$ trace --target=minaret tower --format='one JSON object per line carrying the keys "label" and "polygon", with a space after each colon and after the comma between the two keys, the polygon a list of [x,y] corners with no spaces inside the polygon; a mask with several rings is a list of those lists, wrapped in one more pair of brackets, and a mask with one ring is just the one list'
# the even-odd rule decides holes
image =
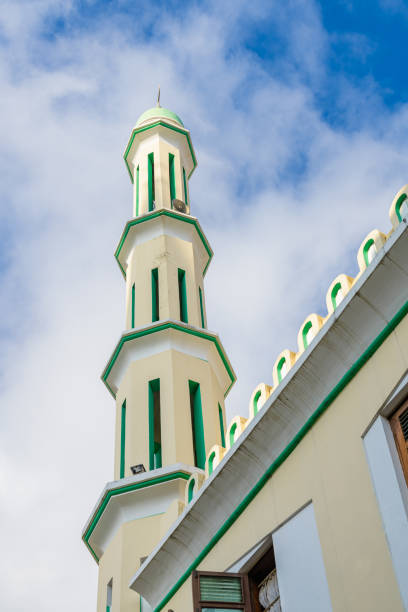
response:
{"label": "minaret tower", "polygon": [[213,445],[225,445],[224,434],[225,424],[224,399],[235,380],[235,376],[218,336],[207,330],[203,279],[213,253],[197,219],[190,215],[188,181],[197,164],[189,133],[178,116],[158,104],[141,115],[131,135],[124,157],[133,186],[133,217],[126,224],[115,254],[126,283],[126,309],[125,328],[102,374],[102,379],[116,402],[114,481],[106,485],[84,529],[83,539],[99,565],[98,612],[139,612],[139,595],[128,588],[130,578],[184,509],[187,482],[195,474],[199,477],[205,467],[207,454]]}

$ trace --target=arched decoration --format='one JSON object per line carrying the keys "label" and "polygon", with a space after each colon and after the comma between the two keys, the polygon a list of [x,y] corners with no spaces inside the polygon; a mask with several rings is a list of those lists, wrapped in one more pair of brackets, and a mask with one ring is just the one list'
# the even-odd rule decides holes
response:
{"label": "arched decoration", "polygon": [[237,427],[237,423],[234,423],[230,429],[229,434],[230,447],[234,444]]}
{"label": "arched decoration", "polygon": [[326,302],[328,313],[329,315],[333,313],[340,304],[343,299],[350,289],[353,284],[354,279],[344,274],[340,274],[334,279],[330,285],[326,295]]}
{"label": "arched decoration", "polygon": [[214,451],[210,454],[210,455],[208,459],[208,474],[211,475],[213,471],[214,467],[214,463],[216,455]]}
{"label": "arched decoration", "polygon": [[195,483],[196,482],[194,477],[189,481],[188,488],[188,502],[189,504],[192,500],[194,495],[194,491]]}
{"label": "arched decoration", "polygon": [[225,449],[219,445],[215,445],[211,447],[207,456],[205,472],[206,474],[206,479],[210,476],[221,461],[225,453]]}
{"label": "arched decoration", "polygon": [[196,495],[198,491],[201,487],[205,479],[205,475],[203,471],[199,471],[197,470],[192,473],[189,479],[186,483],[185,492],[185,505],[187,506],[193,499]]}
{"label": "arched decoration", "polygon": [[357,256],[358,264],[361,271],[365,270],[366,266],[367,268],[376,255],[381,249],[386,240],[386,236],[381,232],[377,229],[370,232],[365,238],[362,243],[359,249]]}
{"label": "arched decoration", "polygon": [[254,390],[251,396],[249,404],[249,419],[252,419],[259,411],[271,393],[272,389],[270,386],[264,383],[260,383]]}
{"label": "arched decoration", "polygon": [[274,363],[273,370],[273,378],[274,386],[278,386],[283,379],[294,364],[296,360],[296,354],[288,349],[284,349],[278,356]]}
{"label": "arched decoration", "polygon": [[248,420],[238,415],[233,418],[227,430],[227,450],[229,450],[237,440],[244,430],[248,422]]}
{"label": "arched decoration", "polygon": [[314,313],[306,318],[302,325],[298,334],[298,344],[300,352],[303,352],[311,343],[313,339],[319,331],[323,323],[322,317]]}
{"label": "arched decoration", "polygon": [[376,249],[375,244],[373,239],[372,238],[368,240],[364,246],[363,250],[363,254],[366,266],[368,266],[374,258],[376,254]]}
{"label": "arched decoration", "polygon": [[408,216],[408,185],[405,185],[395,196],[390,208],[389,213],[390,218],[392,225],[394,229],[399,225],[403,218]]}

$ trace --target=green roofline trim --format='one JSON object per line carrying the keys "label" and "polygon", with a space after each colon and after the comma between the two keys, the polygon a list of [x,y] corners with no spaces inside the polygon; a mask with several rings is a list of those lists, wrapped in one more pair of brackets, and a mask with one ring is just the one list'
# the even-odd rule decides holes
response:
{"label": "green roofline trim", "polygon": [[197,162],[194,151],[192,145],[189,131],[185,129],[171,125],[161,120],[160,120],[146,126],[138,128],[134,128],[133,130],[128,144],[123,157],[132,183],[132,185],[134,181],[133,176],[127,160],[127,156],[133,143],[136,134],[140,133],[153,128],[157,126],[162,126],[169,129],[179,133],[185,136],[187,140],[190,152],[193,162],[193,168],[187,177],[190,178],[193,172],[197,166]]}
{"label": "green roofline trim", "polygon": [[159,604],[152,612],[160,612],[163,608],[189,577],[202,561],[239,517],[268,481],[273,474],[294,450],[316,422],[373,355],[408,313],[408,300],[399,310],[345,374],[329,393],[290,442],[264,473],[263,475],[217,531],[202,551]]}
{"label": "green roofline trim", "polygon": [[92,521],[83,537],[84,542],[97,562],[99,564],[99,559],[89,543],[89,540],[101,516],[108,504],[111,497],[132,491],[159,484],[177,479],[189,480],[190,475],[183,472],[176,472],[165,476],[153,478],[152,479],[130,485],[120,487],[107,491],[101,502],[99,507]]}
{"label": "green roofline trim", "polygon": [[224,395],[225,398],[236,380],[235,375],[228,361],[218,338],[206,332],[190,327],[185,324],[179,324],[172,321],[167,321],[138,331],[128,333],[121,338],[101,377],[111,394],[116,398],[116,395],[107,383],[107,379],[117,359],[124,344],[135,339],[168,329],[172,329],[198,337],[213,342],[231,381],[231,382]]}
{"label": "green roofline trim", "polygon": [[213,252],[199,225],[198,220],[192,217],[186,216],[182,216],[170,210],[162,209],[157,211],[149,213],[143,216],[128,221],[123,232],[119,243],[114,255],[125,279],[126,279],[126,273],[119,260],[119,256],[131,227],[163,215],[194,225],[197,232],[209,257],[208,262],[207,262],[203,271],[203,276],[205,275],[213,256]]}

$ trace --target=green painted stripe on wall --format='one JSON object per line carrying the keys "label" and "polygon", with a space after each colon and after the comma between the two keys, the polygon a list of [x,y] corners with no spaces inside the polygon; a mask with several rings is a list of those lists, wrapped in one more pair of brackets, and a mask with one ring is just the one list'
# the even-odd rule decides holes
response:
{"label": "green painted stripe on wall", "polygon": [[120,478],[124,478],[125,468],[125,451],[126,429],[126,400],[124,400],[121,409],[121,430],[120,453]]}

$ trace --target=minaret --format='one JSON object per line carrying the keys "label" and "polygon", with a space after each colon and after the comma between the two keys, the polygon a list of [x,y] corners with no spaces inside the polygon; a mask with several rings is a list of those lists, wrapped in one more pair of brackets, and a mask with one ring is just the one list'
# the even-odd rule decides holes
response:
{"label": "minaret", "polygon": [[161,538],[184,509],[186,485],[191,476],[204,470],[208,453],[213,444],[225,445],[224,434],[225,424],[224,399],[235,380],[235,376],[218,336],[207,330],[203,278],[212,257],[212,251],[197,219],[190,215],[188,181],[197,164],[189,132],[176,114],[158,104],[141,115],[131,135],[124,157],[133,186],[133,218],[126,224],[115,254],[126,283],[126,307],[125,328],[102,374],[102,379],[116,401],[116,418],[114,480],[106,485],[84,529],[83,539],[99,564],[98,612],[134,612],[139,609],[139,595],[128,588],[130,579]]}

